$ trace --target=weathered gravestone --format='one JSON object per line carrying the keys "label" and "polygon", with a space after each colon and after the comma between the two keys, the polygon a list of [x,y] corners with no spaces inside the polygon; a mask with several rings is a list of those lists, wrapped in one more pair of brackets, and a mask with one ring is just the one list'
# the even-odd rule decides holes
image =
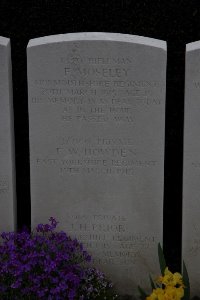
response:
{"label": "weathered gravestone", "polygon": [[200,42],[195,42],[186,45],[186,68],[185,91],[185,104],[184,139],[184,158],[183,181],[183,258],[187,266],[190,278],[192,295],[200,295],[200,267],[199,263],[200,259]]}
{"label": "weathered gravestone", "polygon": [[71,34],[52,36],[30,40],[28,47],[28,75],[29,97],[30,138],[32,225],[45,221],[52,215],[60,221],[61,228],[85,243],[86,247],[93,255],[95,265],[100,267],[116,284],[121,294],[132,294],[138,283],[146,287],[149,273],[158,274],[157,244],[162,241],[163,181],[164,151],[165,97],[166,49],[165,42],[148,38],[128,35],[108,33],[77,33]]}
{"label": "weathered gravestone", "polygon": [[3,231],[13,230],[15,227],[16,218],[15,217],[15,176],[14,153],[14,145],[13,122],[12,97],[12,90],[11,67],[11,59],[10,40],[4,37],[0,37],[0,232]]}

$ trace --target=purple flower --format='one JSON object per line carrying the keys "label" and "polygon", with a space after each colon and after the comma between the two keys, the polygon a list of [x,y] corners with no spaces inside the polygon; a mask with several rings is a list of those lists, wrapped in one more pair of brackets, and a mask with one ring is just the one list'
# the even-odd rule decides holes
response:
{"label": "purple flower", "polygon": [[[87,267],[85,263],[90,262],[91,258],[81,243],[75,239],[71,239],[65,232],[55,232],[58,223],[52,216],[49,220],[50,224],[38,224],[35,231],[29,233],[26,229],[21,232],[16,233],[12,232],[4,232],[1,234],[2,242],[0,245],[0,299],[27,299],[34,300],[38,299],[47,300],[45,299],[54,300],[83,300],[94,299],[101,294],[104,298],[111,285],[106,281],[104,275],[98,271]],[[108,299],[115,299],[114,297]]]}

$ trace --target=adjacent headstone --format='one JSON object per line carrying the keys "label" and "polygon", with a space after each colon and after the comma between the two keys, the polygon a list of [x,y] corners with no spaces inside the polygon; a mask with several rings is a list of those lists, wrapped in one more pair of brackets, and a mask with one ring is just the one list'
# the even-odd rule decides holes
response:
{"label": "adjacent headstone", "polygon": [[144,287],[149,286],[148,274],[159,275],[157,251],[157,242],[162,242],[163,206],[164,142],[166,62],[166,43],[162,41],[143,37],[111,33],[75,33],[32,39],[28,46],[28,76],[29,98],[30,137],[31,193],[32,225],[46,221],[50,216],[54,216],[60,223],[60,227],[83,242],[94,258],[94,264],[104,271],[116,285],[121,294],[132,294],[139,284]]}
{"label": "adjacent headstone", "polygon": [[199,264],[200,258],[200,42],[195,42],[186,45],[186,68],[185,91],[185,109],[184,132],[184,157],[183,180],[183,236],[182,240],[183,248],[183,253],[182,255],[189,273],[191,286],[192,295],[200,295],[200,268]]}
{"label": "adjacent headstone", "polygon": [[15,203],[16,199],[15,192],[15,175],[14,152],[14,145],[13,122],[12,85],[11,72],[11,59],[10,40],[4,37],[0,37],[0,231],[9,231],[15,229],[16,217],[16,212]]}

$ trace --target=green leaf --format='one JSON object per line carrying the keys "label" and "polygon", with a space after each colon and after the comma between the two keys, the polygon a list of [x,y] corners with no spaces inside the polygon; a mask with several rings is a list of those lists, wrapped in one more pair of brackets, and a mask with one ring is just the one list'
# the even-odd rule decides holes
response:
{"label": "green leaf", "polygon": [[161,274],[164,275],[164,272],[166,267],[166,263],[162,248],[159,242],[158,247],[158,253],[160,268]]}
{"label": "green leaf", "polygon": [[156,289],[155,283],[154,282],[150,274],[149,277],[152,290],[155,289]]}
{"label": "green leaf", "polygon": [[184,260],[183,263],[183,275],[182,273],[183,278],[183,282],[185,286],[184,293],[184,297],[181,299],[186,300],[190,300],[190,285],[189,278],[186,266]]}
{"label": "green leaf", "polygon": [[147,295],[143,289],[139,286],[138,285],[138,290],[140,294],[140,298],[141,300],[145,300],[147,296]]}
{"label": "green leaf", "polygon": [[161,287],[159,283],[157,283],[155,284],[156,288],[160,288]]}

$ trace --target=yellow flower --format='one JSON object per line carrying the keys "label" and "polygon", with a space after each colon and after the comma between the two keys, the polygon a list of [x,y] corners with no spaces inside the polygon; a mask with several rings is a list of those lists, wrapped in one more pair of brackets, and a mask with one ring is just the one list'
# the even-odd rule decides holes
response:
{"label": "yellow flower", "polygon": [[147,297],[146,296],[146,300],[180,300],[184,295],[184,291],[183,287],[178,287],[178,288],[170,286],[168,286],[163,289],[161,288],[153,289],[153,291],[151,295]]}
{"label": "yellow flower", "polygon": [[178,287],[178,288],[170,286],[169,286],[164,289],[165,293],[165,298],[163,299],[168,300],[180,300],[184,295],[184,291],[183,287]]}
{"label": "yellow flower", "polygon": [[170,286],[173,287],[177,286],[177,287],[181,286],[179,287],[184,287],[183,282],[182,276],[181,274],[177,272],[173,274],[172,271],[171,273],[167,267],[164,272],[164,276],[161,276],[158,278],[158,282],[166,286]]}
{"label": "yellow flower", "polygon": [[184,295],[184,287],[182,275],[179,273],[171,273],[167,267],[164,272],[164,276],[160,276],[157,281],[159,283],[163,285],[163,288],[159,288],[153,289],[153,290],[150,296],[146,297],[146,300],[180,300]]}
{"label": "yellow flower", "polygon": [[153,289],[153,291],[151,295],[147,297],[146,296],[146,300],[164,300],[164,290],[161,288],[156,288],[158,289]]}

